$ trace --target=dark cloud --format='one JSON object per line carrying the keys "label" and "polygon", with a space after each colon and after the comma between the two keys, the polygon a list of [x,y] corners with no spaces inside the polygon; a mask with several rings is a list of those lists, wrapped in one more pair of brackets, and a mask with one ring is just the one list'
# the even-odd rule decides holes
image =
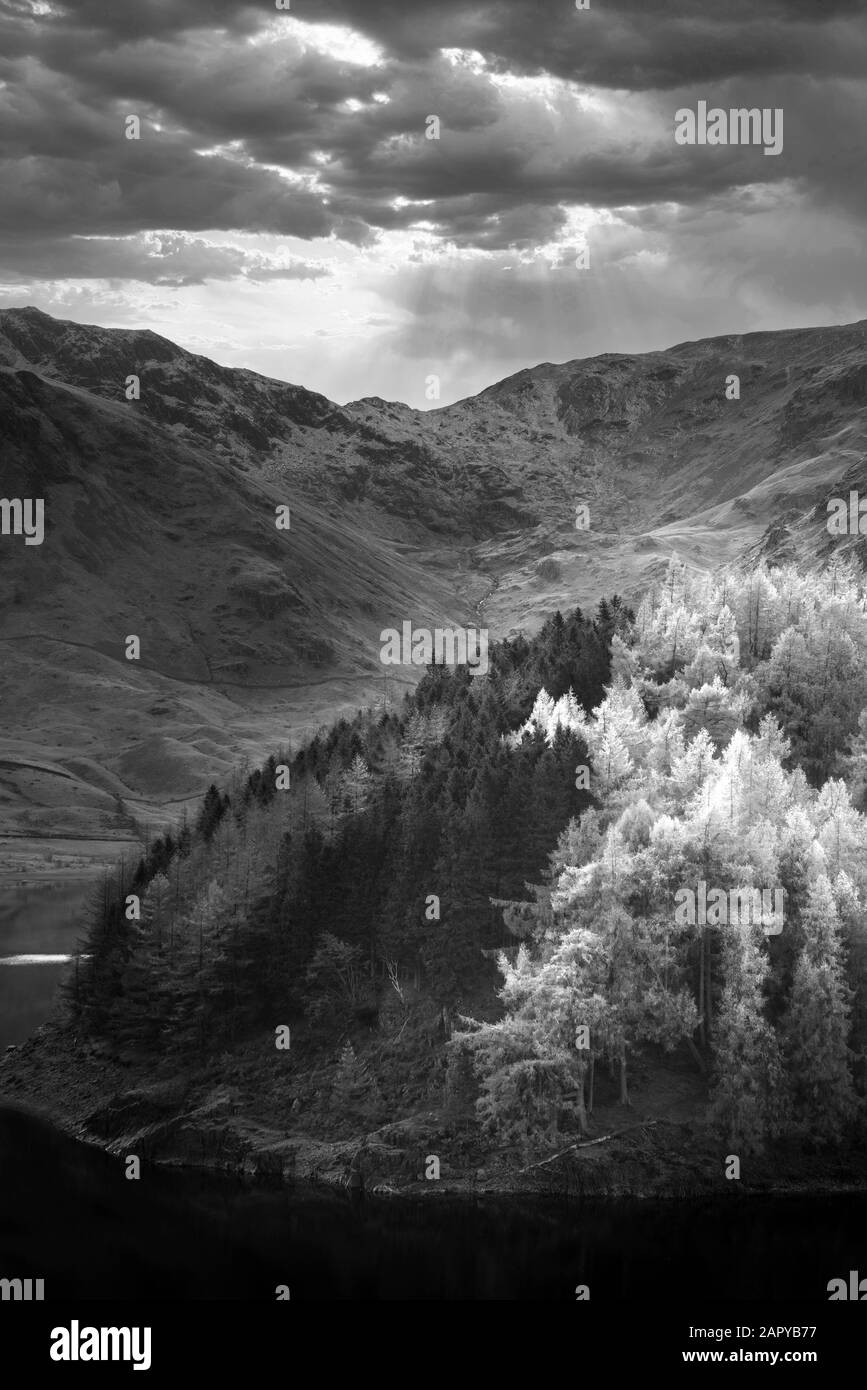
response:
{"label": "dark cloud", "polygon": [[470,5],[458,0],[316,0],[317,19],[347,24],[380,43],[387,51],[412,59],[429,56],[440,47],[476,49],[507,71],[530,73],[548,72],[570,80],[629,90],[676,87],[688,82],[722,80],[738,75],[788,72],[861,77],[864,71],[865,36],[862,0],[777,0],[704,0],[704,4],[683,0],[591,0],[591,9],[578,12],[569,0],[527,0]]}
{"label": "dark cloud", "polygon": [[51,14],[40,13],[43,7],[34,5],[31,0],[2,0],[0,14],[15,24],[15,32],[26,34],[30,30],[52,27],[63,32],[84,33],[106,45],[153,37],[171,38],[190,30],[204,29],[227,31],[236,36],[255,32],[262,24],[263,11],[269,8],[266,3],[246,3],[242,0],[138,0],[122,6],[114,0],[50,0]]}
{"label": "dark cloud", "polygon": [[332,272],[325,266],[298,258],[278,259],[231,245],[218,245],[177,233],[123,237],[72,237],[61,241],[52,236],[21,239],[0,235],[0,259],[5,277],[13,281],[76,279],[128,280],[153,285],[187,286],[243,278],[254,284],[280,280],[314,280],[328,277]]}
{"label": "dark cloud", "polygon": [[289,187],[276,173],[250,169],[228,160],[206,161],[168,140],[148,146],[143,139],[140,145],[130,144],[140,157],[123,152],[109,166],[88,160],[73,161],[43,157],[0,160],[0,233],[18,232],[22,235],[44,233],[52,229],[63,234],[123,234],[146,229],[179,228],[187,230],[240,229],[311,238],[328,234],[335,224],[317,195]]}
{"label": "dark cloud", "polygon": [[[591,0],[591,9],[579,12],[569,0],[331,0],[293,0],[287,16],[307,22],[341,24],[368,36],[390,53],[405,59],[428,58],[440,48],[473,48],[513,71],[553,73],[569,79],[637,90],[731,77],[738,74],[787,71],[862,76],[864,68],[863,0],[733,0]],[[53,0],[54,17],[28,18],[32,7],[23,1],[3,7],[18,18],[18,32],[52,27],[64,36],[85,33],[109,49],[143,38],[174,39],[187,32],[228,33],[236,38],[254,33],[265,20],[282,17],[266,0],[140,0],[125,6],[113,0]]]}
{"label": "dark cloud", "polygon": [[[867,30],[861,0],[728,0],[655,0],[594,0],[585,12],[568,0],[315,0],[293,0],[291,12],[237,0],[77,0],[34,7],[28,0],[0,0],[0,229],[8,265],[17,268],[67,264],[69,274],[86,275],[97,263],[138,266],[124,273],[151,280],[150,257],[129,239],[150,230],[245,231],[306,239],[332,236],[365,247],[381,232],[424,225],[460,248],[531,250],[562,235],[573,207],[608,209],[708,206],[723,198],[735,207],[742,189],[776,184],[796,190],[802,206],[833,207],[859,220],[867,215],[862,136],[867,115]],[[673,140],[674,112],[701,99],[720,106],[782,106],[785,113],[784,153],[771,159],[753,147],[678,147]],[[342,25],[380,45],[382,61],[365,66],[306,42],[303,23]],[[186,244],[180,284],[227,276],[234,263],[226,250]],[[563,87],[543,95],[501,79],[505,75],[554,75],[599,98],[584,109]],[[481,52],[488,68],[450,62],[443,48]],[[123,238],[112,252],[104,239],[99,257],[69,237]],[[143,120],[141,141],[123,139],[124,117],[133,112]],[[424,123],[430,113],[443,121],[440,141],[425,140]],[[285,21],[285,37],[261,42],[263,27]],[[238,261],[235,273],[252,277],[251,265]],[[262,264],[259,279],[283,273]]]}

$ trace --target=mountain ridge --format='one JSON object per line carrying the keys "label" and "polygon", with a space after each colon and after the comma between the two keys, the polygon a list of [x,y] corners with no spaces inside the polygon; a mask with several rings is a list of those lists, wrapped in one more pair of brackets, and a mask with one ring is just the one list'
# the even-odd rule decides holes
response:
{"label": "mountain ridge", "polygon": [[[379,631],[408,620],[436,625],[487,624],[493,637],[537,629],[549,612],[618,592],[634,600],[676,549],[690,565],[707,569],[739,558],[864,548],[860,537],[831,538],[825,527],[826,498],[867,482],[867,321],[836,327],[779,330],[698,340],[645,354],[611,354],[526,368],[474,396],[427,412],[374,396],[341,406],[306,388],[215,363],[150,331],[75,324],[26,307],[0,310],[0,481],[5,496],[47,496],[45,546],[25,548],[12,536],[0,540],[0,582],[11,597],[1,615],[3,709],[26,712],[7,721],[0,756],[22,770],[0,774],[0,829],[73,832],[117,823],[108,785],[153,819],[188,789],[191,800],[215,777],[366,703],[388,702],[419,673],[379,664]],[[54,758],[62,788],[49,792],[23,764]],[[71,747],[93,762],[94,781],[63,778]],[[143,638],[142,663],[126,663],[121,643],[130,632]],[[290,530],[275,530],[276,506],[290,506]],[[576,530],[576,507],[589,506],[590,529]],[[740,378],[740,399],[726,400],[726,378]],[[128,377],[139,377],[140,400],[125,399]]]}

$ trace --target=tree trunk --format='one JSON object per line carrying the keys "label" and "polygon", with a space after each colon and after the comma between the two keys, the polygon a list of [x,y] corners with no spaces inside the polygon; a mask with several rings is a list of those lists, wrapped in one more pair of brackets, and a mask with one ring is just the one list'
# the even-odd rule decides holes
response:
{"label": "tree trunk", "polygon": [[589,1083],[588,1114],[592,1115],[594,1103],[595,1058],[595,1055],[591,1054],[589,1072]]}
{"label": "tree trunk", "polygon": [[689,1050],[702,1074],[706,1074],[706,1067],[704,1061],[695,1044],[692,1038],[687,1036],[685,1040]]}
{"label": "tree trunk", "polygon": [[625,1043],[621,1045],[619,1058],[620,1078],[620,1103],[625,1106],[630,1106],[627,1084],[627,1065]]}
{"label": "tree trunk", "polygon": [[700,940],[699,961],[698,1005],[700,1020],[700,1032],[702,1045],[706,1047],[707,1039],[704,1009],[704,960],[706,928],[702,928]]}
{"label": "tree trunk", "polygon": [[705,929],[707,953],[707,959],[705,971],[706,1003],[704,1012],[705,1016],[705,1038],[709,1044],[712,1039],[712,973],[711,966],[712,962],[711,941],[710,933]]}
{"label": "tree trunk", "polygon": [[588,1132],[588,1119],[586,1119],[586,1107],[584,1103],[584,1085],[588,1071],[586,1067],[586,1062],[579,1063],[578,1084],[578,1128],[581,1133],[581,1137],[584,1138]]}

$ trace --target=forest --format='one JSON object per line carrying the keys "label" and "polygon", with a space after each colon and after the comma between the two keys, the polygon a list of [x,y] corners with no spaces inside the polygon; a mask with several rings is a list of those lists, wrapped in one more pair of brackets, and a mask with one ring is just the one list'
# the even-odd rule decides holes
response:
{"label": "forest", "polygon": [[[705,1080],[707,1127],[739,1153],[759,1152],[782,1137],[822,1147],[850,1144],[862,1134],[867,1072],[867,594],[858,567],[839,561],[816,573],[764,566],[710,577],[690,571],[676,556],[635,612],[615,595],[592,614],[555,612],[537,634],[491,645],[487,675],[433,665],[399,709],[365,710],[205,794],[195,821],[160,835],[138,863],[124,863],[99,886],[65,1004],[75,1027],[123,1056],[183,1071],[286,1028],[300,1067],[333,1062],[333,1090],[322,1123],[369,1122],[411,1104],[407,1078],[425,1072],[421,1094],[468,1098],[480,1144],[531,1156],[591,1132],[601,1069],[615,1076],[620,1105],[630,1106],[637,1064],[685,1053]],[[773,893],[782,904],[781,929],[676,911],[685,893],[710,890]]]}

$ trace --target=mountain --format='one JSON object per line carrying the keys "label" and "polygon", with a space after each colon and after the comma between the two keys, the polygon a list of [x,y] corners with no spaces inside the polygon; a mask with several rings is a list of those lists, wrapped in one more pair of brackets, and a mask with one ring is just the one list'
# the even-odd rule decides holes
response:
{"label": "mountain", "polygon": [[[44,497],[47,528],[42,546],[25,546],[22,537],[0,536],[3,736],[0,740],[0,831],[26,836],[128,834],[133,821],[159,823],[244,759],[254,761],[361,705],[393,699],[418,676],[411,668],[386,672],[379,661],[380,630],[409,620],[429,626],[486,624],[494,637],[538,628],[547,613],[616,592],[634,599],[675,548],[690,564],[710,568],[744,555],[778,558],[864,543],[826,533],[826,500],[866,486],[867,324],[715,338],[638,356],[611,355],[531,368],[451,406],[424,413],[373,397],[341,407],[298,386],[222,367],[149,332],[113,330],[61,321],[30,308],[0,311],[0,491],[4,497]],[[141,660],[125,659],[126,637],[141,638]],[[575,529],[577,505],[589,506],[590,529]],[[275,527],[280,504],[291,508],[290,530]],[[726,399],[726,378],[739,377],[740,399]],[[140,399],[125,399],[130,376],[140,379]]]}

